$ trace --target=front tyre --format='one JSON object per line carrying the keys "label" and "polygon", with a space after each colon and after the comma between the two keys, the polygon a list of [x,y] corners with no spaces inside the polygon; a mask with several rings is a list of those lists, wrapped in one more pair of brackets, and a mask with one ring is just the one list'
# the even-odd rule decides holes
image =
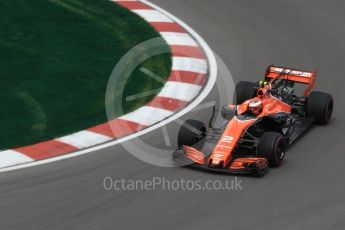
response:
{"label": "front tyre", "polygon": [[313,91],[307,99],[306,106],[306,115],[309,117],[314,117],[315,119],[315,123],[321,125],[327,125],[329,122],[332,116],[333,110],[333,104],[334,104],[332,95],[327,93]]}
{"label": "front tyre", "polygon": [[279,167],[281,163],[285,156],[285,139],[283,135],[279,133],[271,132],[266,132],[261,138],[257,150],[258,156],[266,158],[269,162],[269,166],[272,167]]}
{"label": "front tyre", "polygon": [[183,125],[180,129],[178,136],[178,146],[181,147],[185,145],[188,146],[192,146],[199,142],[199,141],[205,137],[206,129],[206,127],[203,122],[195,120],[189,119],[190,120],[185,121]]}

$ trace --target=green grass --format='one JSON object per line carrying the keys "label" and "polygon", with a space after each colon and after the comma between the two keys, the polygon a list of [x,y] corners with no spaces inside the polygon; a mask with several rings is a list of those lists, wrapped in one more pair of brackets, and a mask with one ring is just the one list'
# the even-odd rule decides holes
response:
{"label": "green grass", "polygon": [[[141,18],[127,10],[107,0],[1,0],[0,5],[0,100],[1,104],[0,121],[0,149],[7,149],[36,143],[65,135],[94,126],[107,120],[105,109],[105,95],[107,83],[115,64],[132,48],[142,42],[160,35]],[[162,87],[160,83],[148,77],[137,69],[128,79],[123,97]],[[165,79],[169,76],[171,65],[171,53],[166,53],[150,58],[137,68],[144,67]],[[123,104],[125,113],[135,109],[152,99],[153,95]]]}

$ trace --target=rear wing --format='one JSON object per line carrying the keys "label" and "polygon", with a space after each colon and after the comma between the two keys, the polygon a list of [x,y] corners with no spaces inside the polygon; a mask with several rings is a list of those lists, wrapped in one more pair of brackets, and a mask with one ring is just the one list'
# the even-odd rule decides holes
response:
{"label": "rear wing", "polygon": [[307,84],[308,86],[304,92],[304,96],[308,97],[311,91],[314,87],[317,76],[317,73],[315,72],[301,71],[301,70],[285,68],[283,67],[273,66],[269,66],[267,69],[265,77],[268,81],[268,79],[273,80],[279,76],[286,80],[294,82],[302,83],[303,84]]}

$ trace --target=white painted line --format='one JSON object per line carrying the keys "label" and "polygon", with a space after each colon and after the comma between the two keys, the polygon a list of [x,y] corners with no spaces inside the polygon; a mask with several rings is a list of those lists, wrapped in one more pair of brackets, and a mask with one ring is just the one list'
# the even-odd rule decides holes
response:
{"label": "white painted line", "polygon": [[198,45],[197,43],[189,34],[185,33],[167,32],[161,32],[160,34],[169,45],[180,45],[189,46],[193,46],[197,47]]}
{"label": "white painted line", "polygon": [[56,139],[58,141],[71,145],[80,149],[81,149],[96,145],[112,140],[112,138],[99,134],[89,131],[81,131],[70,135]]}
{"label": "white painted line", "polygon": [[7,150],[5,151],[0,152],[0,168],[2,168],[20,164],[31,162],[34,160],[30,158],[25,155],[15,151],[11,150]]}
{"label": "white painted line", "polygon": [[150,126],[160,121],[161,121],[170,116],[174,114],[172,113],[174,112],[154,107],[147,106],[143,106],[137,110],[121,117],[119,117],[123,120],[125,120],[137,123],[142,125],[149,126]]}
{"label": "white painted line", "polygon": [[202,88],[201,86],[187,83],[168,81],[158,95],[158,96],[176,99],[188,102],[192,101],[199,93]]}
{"label": "white painted line", "polygon": [[146,21],[151,22],[172,22],[174,21],[160,12],[156,10],[131,10],[134,12],[146,20]]}
{"label": "white painted line", "polygon": [[187,71],[199,73],[204,74],[208,73],[207,72],[207,61],[202,59],[191,58],[185,57],[173,57],[173,65],[172,70],[181,71]]}

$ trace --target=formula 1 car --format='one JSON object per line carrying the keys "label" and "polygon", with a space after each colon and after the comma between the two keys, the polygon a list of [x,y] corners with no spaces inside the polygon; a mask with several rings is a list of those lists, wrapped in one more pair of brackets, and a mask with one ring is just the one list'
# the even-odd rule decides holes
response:
{"label": "formula 1 car", "polygon": [[[269,66],[266,71],[265,80],[257,83],[242,81],[237,84],[235,93],[237,106],[231,104],[222,108],[221,114],[224,119],[224,125],[216,128],[210,124],[207,129],[203,122],[188,119],[181,128],[178,135],[178,148],[173,155],[174,160],[185,165],[205,170],[230,174],[239,173],[261,176],[265,174],[270,167],[279,167],[285,156],[286,148],[290,145],[308,129],[312,124],[327,125],[331,119],[333,108],[333,98],[331,94],[315,91],[311,92],[314,87],[317,76],[316,72],[309,72],[273,66]],[[295,83],[301,83],[307,85],[302,96],[298,96],[295,92]]]}

